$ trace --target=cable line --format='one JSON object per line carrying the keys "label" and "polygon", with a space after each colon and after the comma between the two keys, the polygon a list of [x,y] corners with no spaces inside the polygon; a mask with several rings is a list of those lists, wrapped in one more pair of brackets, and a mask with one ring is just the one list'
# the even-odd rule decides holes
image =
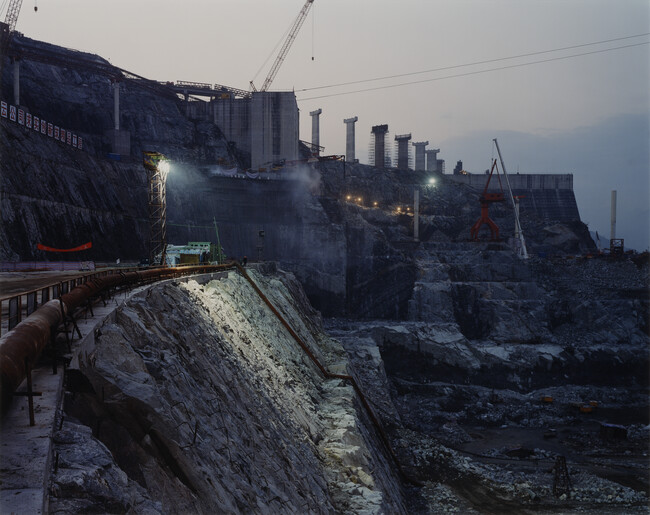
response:
{"label": "cable line", "polygon": [[[612,51],[646,45],[650,44],[650,41],[616,47],[575,54],[516,64],[482,70],[474,71],[441,77],[426,79],[395,84],[355,90],[345,92],[328,94],[311,97],[301,98],[297,101],[311,100],[351,94],[399,87],[409,85],[418,84],[454,78],[469,76],[478,74],[515,68],[550,62]],[[381,80],[379,79],[370,79],[358,82],[366,82],[372,80]],[[308,90],[295,90],[298,92]],[[415,72],[419,74],[425,72]],[[314,90],[320,88],[310,88]],[[326,87],[335,87],[333,86],[323,86]],[[457,67],[466,65],[458,65]],[[455,68],[451,67],[446,69]]]}
{"label": "cable line", "polygon": [[612,42],[642,37],[650,35],[650,32],[641,34],[616,38],[594,42],[564,47],[548,50],[534,52],[512,56],[474,62],[413,72],[359,80],[335,84],[299,89],[295,92],[302,92],[363,83],[389,79],[434,72],[443,71],[465,67],[491,63],[543,54],[602,44]]}

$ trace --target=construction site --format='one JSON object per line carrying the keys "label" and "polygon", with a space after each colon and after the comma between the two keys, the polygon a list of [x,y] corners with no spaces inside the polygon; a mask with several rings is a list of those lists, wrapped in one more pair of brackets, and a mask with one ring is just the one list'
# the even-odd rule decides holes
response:
{"label": "construction site", "polygon": [[[104,57],[32,39],[15,30],[23,0],[11,0],[2,27],[0,142],[1,201],[0,246],[0,513],[350,513],[461,514],[535,513],[642,514],[650,510],[650,262],[648,253],[629,250],[616,226],[617,194],[611,191],[609,245],[594,240],[580,217],[572,173],[519,174],[508,170],[509,142],[493,137],[491,167],[477,174],[466,171],[459,160],[452,173],[431,136],[392,135],[382,113],[364,129],[370,139],[367,156],[356,148],[361,127],[355,113],[339,122],[346,154],[327,154],[321,126],[328,110],[301,111],[294,92],[269,90],[315,0],[307,0],[291,25],[262,85],[246,88],[187,81],[156,81],[117,67]],[[311,141],[300,140],[300,122],[311,128]]]}

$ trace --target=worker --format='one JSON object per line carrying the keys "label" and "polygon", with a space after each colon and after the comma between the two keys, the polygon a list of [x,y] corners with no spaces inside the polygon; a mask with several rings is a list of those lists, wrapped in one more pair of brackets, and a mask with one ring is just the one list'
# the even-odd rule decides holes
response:
{"label": "worker", "polygon": [[244,256],[241,262],[242,266],[244,266],[245,267],[247,263],[247,256]]}

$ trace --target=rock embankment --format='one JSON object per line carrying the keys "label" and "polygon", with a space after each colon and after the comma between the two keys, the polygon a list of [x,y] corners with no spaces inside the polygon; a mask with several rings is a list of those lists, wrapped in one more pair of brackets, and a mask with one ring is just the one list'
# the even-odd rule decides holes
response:
{"label": "rock embankment", "polygon": [[[89,382],[81,391],[67,393],[65,421],[56,438],[60,457],[53,477],[52,512],[122,511],[136,513],[251,513],[367,513],[404,511],[400,488],[389,463],[382,453],[374,431],[359,408],[352,387],[339,380],[325,380],[280,323],[241,276],[233,272],[217,281],[201,284],[193,280],[155,285],[130,300],[96,332],[93,344],[81,351],[80,369]],[[306,305],[304,295],[294,295],[300,288],[290,276],[270,276],[249,272],[289,323],[328,369],[345,373],[346,354],[340,345],[321,332],[319,317]]]}

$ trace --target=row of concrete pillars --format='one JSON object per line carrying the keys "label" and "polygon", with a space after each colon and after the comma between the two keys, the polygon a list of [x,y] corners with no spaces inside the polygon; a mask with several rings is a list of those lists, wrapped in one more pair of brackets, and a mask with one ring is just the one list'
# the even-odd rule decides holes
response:
{"label": "row of concrete pillars", "polygon": [[[428,141],[411,143],[415,148],[415,170],[425,170],[433,172],[443,172],[443,161],[436,158],[441,149],[425,149],[429,145]],[[389,130],[387,125],[372,126],[371,132],[374,139],[374,166],[378,168],[386,168],[386,136]],[[357,162],[355,150],[355,124],[358,120],[357,116],[342,120],[346,126],[346,162]],[[395,139],[398,151],[397,168],[403,170],[409,170],[409,148],[408,144],[412,137],[410,133],[403,135],[397,135]],[[320,126],[319,119],[323,109],[320,108],[311,112],[312,122],[312,152],[316,154],[320,153]]]}

